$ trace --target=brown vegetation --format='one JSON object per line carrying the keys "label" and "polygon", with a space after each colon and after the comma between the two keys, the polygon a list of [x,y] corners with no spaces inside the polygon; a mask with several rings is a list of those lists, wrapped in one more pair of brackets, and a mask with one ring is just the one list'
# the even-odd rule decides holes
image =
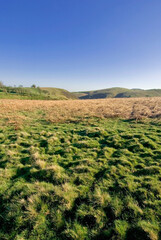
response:
{"label": "brown vegetation", "polygon": [[35,112],[40,114],[36,115],[37,116],[51,122],[57,122],[72,121],[81,120],[87,117],[113,118],[117,117],[125,119],[141,119],[146,117],[153,118],[161,116],[161,98],[133,98],[128,99],[110,99],[88,100],[67,100],[55,101],[33,100],[10,100],[6,99],[0,100],[0,118],[6,118],[9,122],[20,121],[20,122],[27,118],[34,117]]}

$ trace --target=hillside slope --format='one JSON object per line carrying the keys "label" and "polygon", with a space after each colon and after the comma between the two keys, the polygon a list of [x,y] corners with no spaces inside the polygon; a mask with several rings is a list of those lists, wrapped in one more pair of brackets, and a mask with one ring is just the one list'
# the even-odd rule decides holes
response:
{"label": "hillside slope", "polygon": [[0,98],[3,99],[24,99],[49,100],[61,100],[74,99],[76,98],[74,94],[71,93],[66,90],[57,88],[39,88],[19,87],[0,87]]}
{"label": "hillside slope", "polygon": [[92,99],[109,98],[122,98],[139,97],[161,97],[161,89],[153,89],[149,90],[137,89],[117,88],[107,88],[109,89],[105,89],[93,91],[78,92],[74,93],[76,97],[77,97],[80,99]]}

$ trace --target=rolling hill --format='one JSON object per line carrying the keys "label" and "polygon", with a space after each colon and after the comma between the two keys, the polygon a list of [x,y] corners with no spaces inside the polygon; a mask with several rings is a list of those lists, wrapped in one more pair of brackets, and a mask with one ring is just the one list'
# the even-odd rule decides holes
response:
{"label": "rolling hill", "polygon": [[75,99],[76,97],[75,95],[71,93],[66,90],[57,88],[49,88],[43,87],[45,88],[33,87],[8,87],[2,86],[4,87],[0,87],[0,98],[7,99],[23,99],[42,100],[60,100]]}
{"label": "rolling hill", "polygon": [[146,90],[140,89],[136,89],[118,88],[120,87],[113,88],[109,88],[100,90],[90,91],[74,92],[70,92],[64,89],[48,87],[11,87],[1,86],[0,89],[0,99],[21,99],[42,100],[57,100],[78,99],[94,99],[115,98],[125,98],[146,97],[161,97],[161,89],[154,89]]}
{"label": "rolling hill", "polygon": [[148,90],[138,89],[117,88],[108,88],[106,89],[91,91],[77,92],[73,93],[77,98],[82,99],[93,99],[110,98],[124,98],[141,97],[161,97],[161,89],[152,89]]}

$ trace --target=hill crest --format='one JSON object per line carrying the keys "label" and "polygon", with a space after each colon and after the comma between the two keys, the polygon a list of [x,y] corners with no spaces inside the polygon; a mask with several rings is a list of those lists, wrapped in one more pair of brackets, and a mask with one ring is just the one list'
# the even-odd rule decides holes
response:
{"label": "hill crest", "polygon": [[151,89],[147,90],[141,89],[132,89],[115,87],[113,88],[108,88],[99,90],[89,91],[85,91],[75,92],[73,93],[77,98],[82,99],[94,99],[111,98],[125,98],[142,97],[161,97],[161,89]]}
{"label": "hill crest", "polygon": [[11,87],[1,86],[0,89],[0,99],[22,99],[41,100],[63,100],[72,99],[76,99],[76,96],[68,91],[64,89],[57,88],[39,87]]}

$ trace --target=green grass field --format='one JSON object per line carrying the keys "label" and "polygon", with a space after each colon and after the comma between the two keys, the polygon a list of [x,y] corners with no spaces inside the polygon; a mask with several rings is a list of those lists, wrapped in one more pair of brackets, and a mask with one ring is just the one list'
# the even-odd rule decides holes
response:
{"label": "green grass field", "polygon": [[90,239],[99,240],[109,239],[116,240],[155,240],[160,239],[161,232],[161,122],[157,120],[146,120],[142,121],[111,119],[88,118],[81,122],[55,123],[48,122],[42,118],[38,120],[38,116],[28,120],[17,129],[11,124],[6,124],[5,119],[1,119],[0,130],[0,240],[7,240],[48,240],[61,239],[86,240]]}

